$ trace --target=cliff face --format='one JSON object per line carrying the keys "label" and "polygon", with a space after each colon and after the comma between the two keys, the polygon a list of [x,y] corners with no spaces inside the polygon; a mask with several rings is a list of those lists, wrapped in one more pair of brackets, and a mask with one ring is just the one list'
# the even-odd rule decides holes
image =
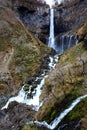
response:
{"label": "cliff face", "polygon": [[[50,51],[47,47],[36,38],[28,31],[27,30],[21,22],[16,16],[15,14],[10,7],[10,2],[6,1],[8,2],[7,4],[5,0],[4,2],[0,1],[0,95],[8,94],[9,95],[14,94],[19,90],[16,88],[20,87],[20,83],[21,84],[28,80],[30,77],[35,75],[36,74],[36,70],[38,70],[41,64],[42,59],[43,59],[47,56]],[[8,5],[9,2],[9,8],[7,7],[6,7]],[[1,102],[3,102],[2,100]]]}

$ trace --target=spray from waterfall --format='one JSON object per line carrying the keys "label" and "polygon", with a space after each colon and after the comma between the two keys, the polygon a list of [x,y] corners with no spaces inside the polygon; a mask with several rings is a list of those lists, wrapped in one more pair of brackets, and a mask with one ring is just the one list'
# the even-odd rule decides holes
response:
{"label": "spray from waterfall", "polygon": [[52,7],[53,6],[55,5],[55,3],[60,4],[66,0],[44,0],[46,3],[47,4],[50,6],[51,9]]}

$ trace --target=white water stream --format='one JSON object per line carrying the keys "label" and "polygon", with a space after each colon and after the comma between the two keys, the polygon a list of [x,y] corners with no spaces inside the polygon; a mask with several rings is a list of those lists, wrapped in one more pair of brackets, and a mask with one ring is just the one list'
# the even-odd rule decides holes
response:
{"label": "white water stream", "polygon": [[52,8],[50,8],[50,33],[48,46],[54,49],[55,51],[55,44],[54,31],[54,9]]}
{"label": "white water stream", "polygon": [[34,123],[40,126],[44,126],[48,128],[49,129],[53,130],[55,127],[56,129],[56,127],[67,114],[71,111],[72,111],[75,106],[83,99],[87,97],[87,93],[86,95],[80,97],[73,101],[73,102],[70,106],[70,107],[66,109],[56,118],[49,124],[46,123],[48,122],[42,121],[44,122],[35,121],[31,123]]}

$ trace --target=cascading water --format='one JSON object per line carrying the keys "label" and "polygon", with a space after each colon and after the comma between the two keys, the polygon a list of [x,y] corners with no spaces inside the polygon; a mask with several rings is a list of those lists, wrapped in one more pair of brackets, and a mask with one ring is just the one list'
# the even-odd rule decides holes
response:
{"label": "cascading water", "polygon": [[[39,99],[39,98],[41,94],[42,89],[44,85],[45,78],[48,76],[47,73],[48,72],[55,68],[56,63],[58,60],[58,55],[53,56],[55,57],[51,57],[50,55],[49,59],[50,61],[48,65],[49,69],[48,70],[44,69],[46,70],[43,70],[43,73],[37,77],[36,78],[34,82],[38,82],[40,79],[40,83],[38,84],[37,85],[35,89],[31,92],[31,90],[33,87],[33,85],[30,85],[26,84],[22,86],[22,88],[19,92],[17,96],[13,97],[10,98],[4,107],[3,106],[1,110],[9,108],[8,107],[8,106],[10,103],[15,101],[19,103],[23,103],[29,105],[33,105],[33,109],[36,111],[38,111],[38,110],[42,105],[44,101],[40,102]],[[28,91],[25,91],[24,89],[26,86],[27,85],[28,87]],[[31,95],[32,93],[32,97],[30,97],[28,98],[29,93]]]}
{"label": "cascading water", "polygon": [[30,122],[30,124],[33,123],[35,123],[40,126],[44,126],[47,127],[47,128],[52,130],[56,128],[56,127],[67,114],[71,111],[72,111],[75,106],[80,102],[81,102],[81,100],[87,97],[87,94],[78,98],[71,104],[69,108],[66,109],[57,117],[49,124],[46,122],[45,121],[41,122],[38,121]]}
{"label": "cascading water", "polygon": [[50,34],[49,39],[48,46],[54,49],[55,51],[55,43],[54,30],[54,9],[52,8],[50,8]]}
{"label": "cascading water", "polygon": [[61,51],[63,54],[64,50],[64,36],[62,36],[62,44]]}
{"label": "cascading water", "polygon": [[59,49],[57,50],[59,54],[63,53],[64,51],[71,48],[72,46],[77,45],[78,42],[76,34],[72,34],[74,35],[64,35],[60,36],[60,38],[59,43],[58,43],[56,48]]}
{"label": "cascading water", "polygon": [[69,42],[68,47],[69,49],[71,47],[72,39],[73,35],[72,34],[69,38]]}

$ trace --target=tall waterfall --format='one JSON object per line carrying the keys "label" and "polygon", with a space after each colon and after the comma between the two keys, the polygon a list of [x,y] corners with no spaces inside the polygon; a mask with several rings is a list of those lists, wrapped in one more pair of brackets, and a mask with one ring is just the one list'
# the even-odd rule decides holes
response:
{"label": "tall waterfall", "polygon": [[50,8],[50,33],[48,46],[54,49],[55,49],[55,44],[54,31],[54,9],[52,8]]}

